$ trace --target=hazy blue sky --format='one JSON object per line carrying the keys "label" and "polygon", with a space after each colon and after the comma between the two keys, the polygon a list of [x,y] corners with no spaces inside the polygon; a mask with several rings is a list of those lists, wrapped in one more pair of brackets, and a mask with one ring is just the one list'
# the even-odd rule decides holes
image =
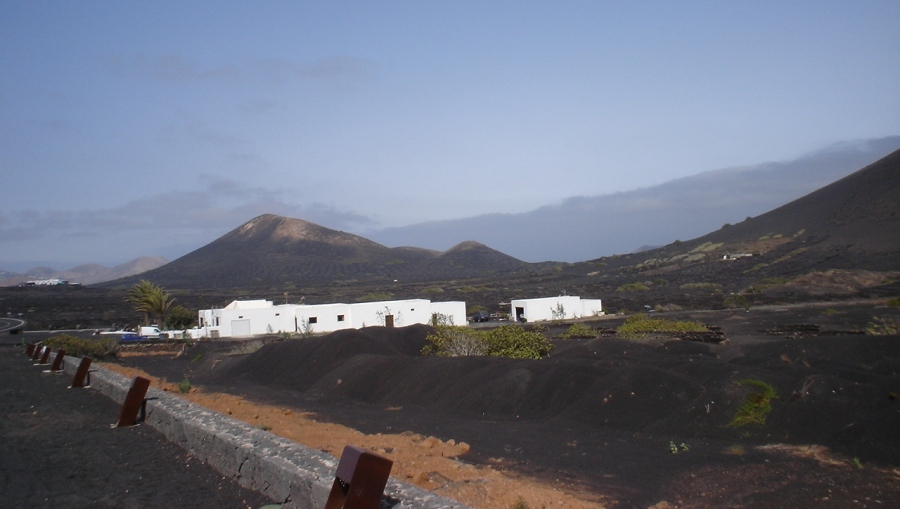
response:
{"label": "hazy blue sky", "polygon": [[62,268],[84,262],[121,263],[142,255],[180,256],[263,212],[282,214],[353,232],[493,212],[523,212],[576,195],[599,195],[638,188],[717,168],[789,159],[836,142],[900,134],[900,3],[896,1],[470,2],[240,2],[4,1],[0,5],[0,268],[10,270],[46,263]]}

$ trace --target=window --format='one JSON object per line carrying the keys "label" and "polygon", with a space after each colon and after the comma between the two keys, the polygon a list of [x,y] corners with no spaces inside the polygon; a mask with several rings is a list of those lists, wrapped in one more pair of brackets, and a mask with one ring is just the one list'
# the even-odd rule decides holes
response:
{"label": "window", "polygon": [[244,318],[243,315],[239,315],[239,319],[243,319]]}
{"label": "window", "polygon": [[275,316],[280,316],[280,313],[276,313]]}
{"label": "window", "polygon": [[311,324],[316,324],[317,322],[317,317],[311,317],[308,319],[308,323]]}
{"label": "window", "polygon": [[344,315],[337,315],[337,321],[339,322],[343,322],[344,320]]}

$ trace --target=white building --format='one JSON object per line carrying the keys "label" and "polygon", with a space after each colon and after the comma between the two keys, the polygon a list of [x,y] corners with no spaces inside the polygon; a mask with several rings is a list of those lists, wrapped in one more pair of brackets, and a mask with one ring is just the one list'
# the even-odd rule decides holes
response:
{"label": "white building", "polygon": [[453,324],[466,325],[465,302],[458,301],[433,303],[425,299],[372,302],[349,304],[339,303],[314,305],[296,304],[275,305],[269,300],[235,301],[222,309],[199,310],[199,323],[204,337],[239,337],[270,333],[299,332],[332,332],[337,330],[380,325],[402,326],[431,323],[434,312],[445,315]]}
{"label": "white building", "polygon": [[534,322],[539,321],[582,318],[603,315],[601,299],[582,299],[576,296],[559,296],[553,297],[526,299],[515,299],[510,302],[511,312],[511,319],[518,321]]}

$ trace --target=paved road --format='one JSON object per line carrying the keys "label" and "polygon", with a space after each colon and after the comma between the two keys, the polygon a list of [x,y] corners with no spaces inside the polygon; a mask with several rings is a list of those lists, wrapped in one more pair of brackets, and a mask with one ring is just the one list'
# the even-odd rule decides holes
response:
{"label": "paved road", "polygon": [[0,317],[0,333],[6,333],[11,330],[16,329],[23,326],[25,322],[22,320],[17,319]]}
{"label": "paved road", "polygon": [[71,380],[67,375],[43,373],[44,367],[36,367],[19,346],[1,345],[0,350],[0,507],[71,508],[259,508],[272,502],[259,494],[245,489],[193,457],[149,426],[110,429],[119,412],[119,405],[93,389],[67,389]]}

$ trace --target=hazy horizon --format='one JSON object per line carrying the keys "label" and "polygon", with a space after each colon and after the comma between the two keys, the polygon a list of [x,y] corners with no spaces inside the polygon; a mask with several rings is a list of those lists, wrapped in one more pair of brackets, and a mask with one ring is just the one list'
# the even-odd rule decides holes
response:
{"label": "hazy horizon", "polygon": [[523,214],[577,197],[615,195],[716,169],[792,160],[836,143],[879,138],[900,134],[899,3],[871,0],[849,3],[759,3],[455,2],[448,4],[409,2],[174,2],[135,3],[11,1],[0,5],[0,170],[6,190],[0,209],[0,269],[31,265],[71,266],[89,262],[113,265],[146,255],[180,256],[264,212],[301,218],[335,229],[358,233],[493,214]]}

